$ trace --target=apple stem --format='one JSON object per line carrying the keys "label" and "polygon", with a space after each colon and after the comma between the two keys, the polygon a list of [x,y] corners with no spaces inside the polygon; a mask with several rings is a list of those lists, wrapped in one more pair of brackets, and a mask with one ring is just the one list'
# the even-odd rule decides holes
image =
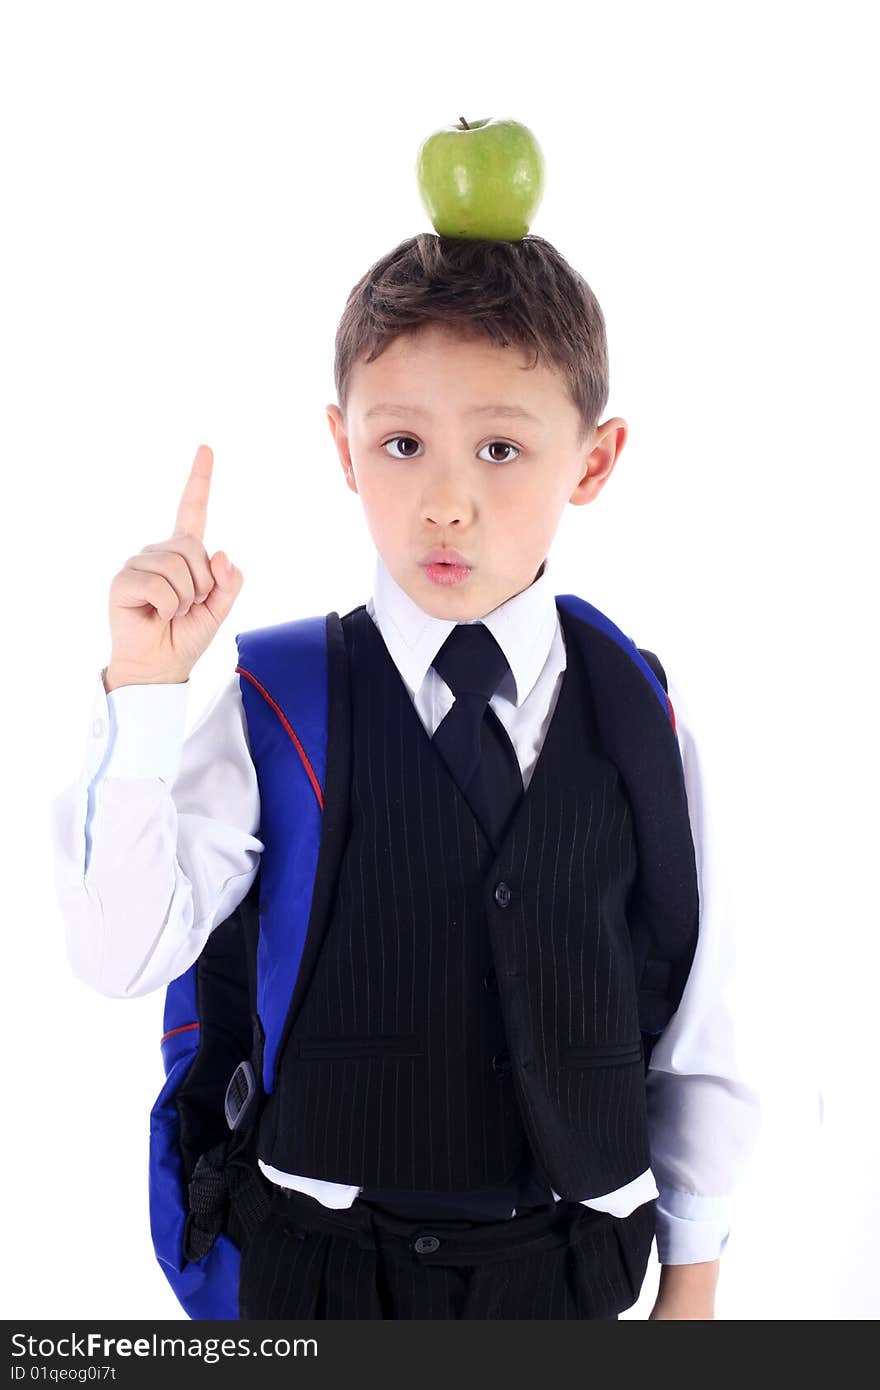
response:
{"label": "apple stem", "polygon": [[461,125],[463,129],[471,129],[464,117],[460,116]]}

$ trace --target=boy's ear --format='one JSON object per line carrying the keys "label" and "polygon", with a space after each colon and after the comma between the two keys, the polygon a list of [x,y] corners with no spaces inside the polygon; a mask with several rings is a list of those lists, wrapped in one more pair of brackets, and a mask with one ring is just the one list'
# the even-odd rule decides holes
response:
{"label": "boy's ear", "polygon": [[628,428],[626,420],[615,416],[597,427],[589,452],[582,461],[582,475],[569,501],[575,505],[582,505],[593,501],[607,482],[628,437]]}
{"label": "boy's ear", "polygon": [[341,411],[336,403],[329,403],[326,407],[326,413],[329,427],[331,431],[346,481],[347,485],[353,492],[357,492],[347,433]]}

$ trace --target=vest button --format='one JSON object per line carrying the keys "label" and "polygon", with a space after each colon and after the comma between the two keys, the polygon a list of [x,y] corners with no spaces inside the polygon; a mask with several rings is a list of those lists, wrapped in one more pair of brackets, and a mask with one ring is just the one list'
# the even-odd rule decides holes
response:
{"label": "vest button", "polygon": [[506,882],[502,881],[495,886],[494,897],[497,904],[501,907],[505,907],[509,904],[511,897],[511,890]]}
{"label": "vest button", "polygon": [[485,990],[490,993],[497,993],[497,979],[494,965],[482,978],[482,985]]}
{"label": "vest button", "polygon": [[440,1241],[436,1236],[430,1235],[425,1235],[417,1237],[412,1246],[416,1252],[421,1254],[428,1253],[432,1253],[438,1249],[440,1245]]}
{"label": "vest button", "polygon": [[503,1077],[509,1074],[511,1070],[511,1062],[509,1054],[506,1050],[493,1056],[492,1061],[492,1066],[497,1076]]}

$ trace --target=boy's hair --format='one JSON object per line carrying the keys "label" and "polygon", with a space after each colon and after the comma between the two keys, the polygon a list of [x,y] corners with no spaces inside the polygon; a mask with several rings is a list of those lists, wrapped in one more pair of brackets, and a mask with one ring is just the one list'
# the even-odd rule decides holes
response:
{"label": "boy's hair", "polygon": [[516,241],[463,239],[422,233],[407,239],[374,263],[351,290],[336,332],[334,374],[339,408],[345,420],[351,370],[356,361],[373,362],[396,336],[435,323],[470,339],[485,334],[501,346],[517,345],[535,351],[532,369],[540,361],[559,370],[581,419],[580,447],[597,425],[608,398],[608,358],[605,322],[599,303],[587,283],[549,242],[533,234]]}

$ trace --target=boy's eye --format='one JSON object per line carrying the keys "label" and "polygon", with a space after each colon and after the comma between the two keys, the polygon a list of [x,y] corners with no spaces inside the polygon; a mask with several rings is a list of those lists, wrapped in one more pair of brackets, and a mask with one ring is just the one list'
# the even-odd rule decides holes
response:
{"label": "boy's eye", "polygon": [[[518,456],[520,452],[519,447],[502,440],[494,440],[481,447],[485,449],[498,447],[509,451],[513,449]],[[389,445],[395,443],[399,440],[404,440],[417,445],[418,441],[409,436],[399,435],[384,441],[381,447],[385,448]],[[510,462],[510,458],[501,458],[487,459],[487,462],[502,463]],[[396,458],[411,458],[415,456],[411,453],[391,455]]]}

